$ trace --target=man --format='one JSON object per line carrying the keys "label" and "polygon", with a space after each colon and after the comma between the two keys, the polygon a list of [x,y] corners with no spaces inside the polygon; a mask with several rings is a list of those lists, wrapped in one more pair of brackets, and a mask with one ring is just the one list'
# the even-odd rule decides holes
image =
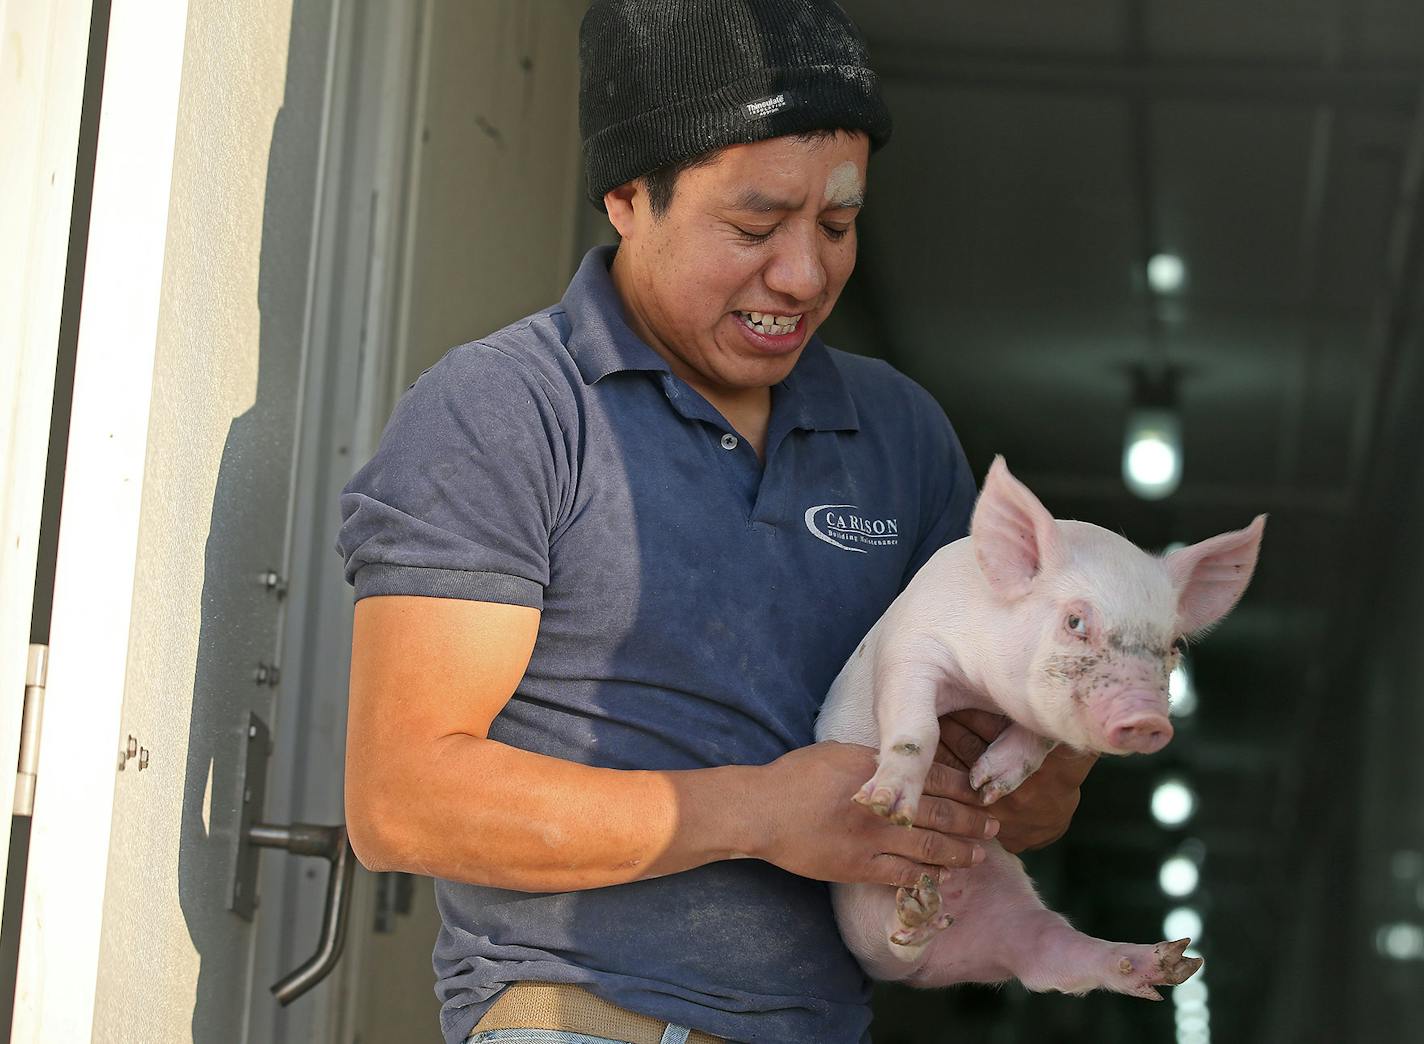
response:
{"label": "man", "polygon": [[[1086,764],[1063,756],[988,816],[958,770],[937,765],[916,825],[896,828],[849,800],[875,767],[868,748],[811,742],[816,709],[847,654],[922,563],[966,529],[976,487],[952,429],[931,396],[881,362],[832,352],[814,336],[851,273],[869,155],[891,128],[855,28],[830,0],[594,0],[581,29],[581,118],[591,200],[606,209],[621,245],[589,253],[560,304],[452,352],[419,378],[399,403],[376,454],[344,491],[340,547],[357,590],[347,761],[348,828],[363,864],[433,875],[444,926],[434,951],[445,1040],[499,1039],[498,1028],[530,1027],[625,1041],[864,1041],[869,1021],[867,982],[835,931],[825,880],[911,884],[920,873],[976,863],[989,836],[1015,848],[1048,841],[1066,827]],[[972,760],[998,725],[989,718],[946,723],[944,761]]]}

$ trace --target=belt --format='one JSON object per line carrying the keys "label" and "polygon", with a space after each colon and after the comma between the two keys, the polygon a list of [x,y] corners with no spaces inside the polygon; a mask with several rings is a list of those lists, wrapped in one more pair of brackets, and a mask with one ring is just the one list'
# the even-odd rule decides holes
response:
{"label": "belt", "polygon": [[[555,1030],[612,1038],[630,1044],[661,1044],[667,1021],[636,1013],[605,1000],[575,984],[515,982],[503,991],[471,1033],[500,1029],[532,1029]],[[687,1044],[725,1044],[722,1038],[693,1029],[687,1039]]]}

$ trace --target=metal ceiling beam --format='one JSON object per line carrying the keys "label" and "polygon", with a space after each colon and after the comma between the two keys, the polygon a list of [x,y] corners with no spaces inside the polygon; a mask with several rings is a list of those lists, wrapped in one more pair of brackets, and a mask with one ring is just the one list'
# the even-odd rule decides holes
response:
{"label": "metal ceiling beam", "polygon": [[877,72],[885,81],[969,89],[1123,94],[1144,93],[1154,101],[1171,99],[1379,109],[1406,111],[1413,109],[1421,83],[1421,71],[1415,66],[1385,67],[1322,68],[1317,62],[1210,61],[1158,60],[1139,64],[1114,57],[1014,52],[993,55],[946,52],[941,48],[887,43],[872,49]]}
{"label": "metal ceiling beam", "polygon": [[[1354,502],[1348,492],[1337,486],[1313,487],[1300,486],[1267,488],[1254,484],[1188,482],[1171,497],[1171,506],[1175,508],[1227,508],[1253,512],[1268,511],[1288,511],[1303,516],[1348,517],[1354,510]],[[1131,498],[1121,479],[1051,473],[1019,475],[1020,480],[1046,502],[1099,503],[1118,503]]]}
{"label": "metal ceiling beam", "polygon": [[[1306,169],[1305,199],[1302,213],[1300,254],[1301,260],[1300,283],[1302,309],[1311,319],[1306,325],[1299,364],[1291,369],[1287,378],[1289,386],[1284,397],[1278,446],[1276,484],[1285,488],[1294,480],[1303,446],[1303,431],[1308,397],[1319,370],[1321,339],[1319,310],[1324,296],[1319,292],[1322,219],[1329,186],[1330,160],[1334,145],[1336,112],[1332,106],[1320,105],[1313,112],[1309,157]],[[1347,20],[1354,29],[1355,13],[1347,10],[1342,0],[1332,0],[1322,17],[1322,70],[1339,72]]]}
{"label": "metal ceiling beam", "polygon": [[[1181,830],[1164,828],[1153,822],[1085,821],[1071,824],[1065,840],[1073,846],[1100,848],[1107,852],[1148,852],[1165,856],[1177,850],[1186,835],[1204,842],[1208,861],[1259,860],[1262,848],[1262,836],[1259,830],[1216,826],[1207,822],[1191,824]],[[1166,902],[1152,881],[1152,891],[1159,903]]]}
{"label": "metal ceiling beam", "polygon": [[[1166,313],[1161,296],[1144,278],[1150,258],[1162,248],[1155,207],[1157,194],[1153,155],[1152,98],[1138,78],[1127,90],[1129,153],[1132,165],[1131,175],[1133,200],[1137,214],[1138,286],[1144,308],[1144,350],[1141,369],[1136,371],[1133,381],[1135,405],[1146,405],[1138,398],[1148,386],[1163,390],[1165,404],[1175,404],[1175,384],[1167,352]],[[1125,11],[1127,26],[1127,67],[1141,71],[1149,67],[1145,0],[1127,0]]]}
{"label": "metal ceiling beam", "polygon": [[[1349,467],[1349,496],[1357,511],[1350,523],[1358,545],[1371,550],[1352,563],[1347,586],[1334,597],[1340,607],[1337,630],[1328,647],[1316,651],[1318,669],[1308,680],[1294,713],[1304,731],[1293,754],[1301,767],[1318,757],[1327,765],[1342,750],[1368,751],[1360,723],[1368,717],[1339,697],[1362,684],[1361,659],[1375,654],[1379,594],[1394,563],[1387,555],[1388,539],[1411,539],[1409,527],[1399,528],[1383,484],[1392,478],[1413,478],[1399,458],[1418,460],[1412,448],[1387,445],[1392,414],[1409,410],[1418,391],[1401,382],[1411,314],[1424,294],[1424,85],[1415,87],[1412,128],[1405,141],[1393,214],[1389,228],[1384,279],[1376,302],[1368,345],[1361,354]],[[1281,840],[1274,859],[1261,864],[1280,880],[1321,851],[1343,851],[1359,837],[1354,812],[1363,803],[1362,774],[1320,772],[1318,764],[1314,771],[1304,768],[1284,776],[1282,799],[1271,834]],[[1359,1002],[1361,975],[1344,940],[1360,926],[1361,883],[1348,877],[1335,884],[1343,907],[1330,918],[1316,950],[1322,981],[1329,981],[1345,999],[1324,1010],[1343,1021]],[[1280,920],[1302,904],[1281,902],[1271,913]],[[1342,1024],[1320,1029],[1322,1039],[1339,1039]],[[1274,935],[1261,941],[1278,952],[1280,939]],[[1251,1038],[1277,1037],[1272,1026]]]}
{"label": "metal ceiling beam", "polygon": [[[1321,373],[1324,294],[1320,293],[1323,215],[1329,190],[1330,162],[1335,143],[1337,109],[1329,105],[1318,105],[1313,115],[1301,235],[1301,288],[1303,310],[1310,318],[1305,328],[1300,363],[1291,373],[1278,444],[1276,488],[1287,489],[1296,480],[1302,453],[1306,453],[1306,421],[1310,393]],[[1264,851],[1253,886],[1267,886],[1269,880],[1300,872],[1288,856],[1294,840],[1290,834],[1305,787],[1305,774],[1319,769],[1314,760],[1321,755],[1313,745],[1323,713],[1326,688],[1319,661],[1304,671],[1293,689],[1295,710],[1283,746],[1279,784],[1262,820],[1263,835],[1274,840]],[[1290,1037],[1294,1015],[1290,977],[1272,976],[1262,1005],[1252,1013],[1254,1039]],[[1358,39],[1359,7],[1335,0],[1322,11],[1322,68],[1331,73],[1338,73],[1347,38]],[[1307,916],[1293,918],[1280,934],[1302,948],[1311,937]],[[1246,925],[1259,946],[1281,927],[1259,917]],[[1311,896],[1307,881],[1295,878],[1295,897]],[[1338,597],[1344,584],[1331,584],[1331,594]],[[1297,900],[1295,907],[1311,908]]]}
{"label": "metal ceiling beam", "polygon": [[1386,251],[1385,276],[1373,317],[1370,341],[1362,367],[1351,442],[1350,476],[1353,494],[1362,503],[1374,477],[1371,465],[1381,450],[1381,438],[1405,339],[1408,315],[1423,293],[1419,285],[1424,264],[1424,81],[1415,90],[1413,126],[1407,138]]}
{"label": "metal ceiling beam", "polygon": [[1171,760],[1168,768],[1161,760],[1130,757],[1113,757],[1108,761],[1114,773],[1130,778],[1185,774],[1195,779],[1230,776],[1234,785],[1247,785],[1241,777],[1250,777],[1249,785],[1257,791],[1268,784],[1260,776],[1275,777],[1286,767],[1287,751],[1257,738],[1235,739],[1193,731],[1193,723],[1179,720],[1176,727],[1183,733],[1171,746]]}

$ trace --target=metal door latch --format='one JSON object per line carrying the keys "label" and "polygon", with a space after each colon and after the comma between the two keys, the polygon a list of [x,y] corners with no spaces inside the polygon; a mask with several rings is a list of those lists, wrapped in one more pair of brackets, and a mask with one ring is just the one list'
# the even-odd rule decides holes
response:
{"label": "metal door latch", "polygon": [[343,950],[350,905],[352,880],[356,863],[344,825],[322,826],[307,824],[278,825],[258,823],[253,824],[243,841],[252,846],[283,849],[293,854],[322,857],[331,863],[327,886],[320,940],[314,955],[271,987],[272,992],[283,1006],[289,1004],[326,977],[335,966]]}
{"label": "metal door latch", "polygon": [[320,941],[314,955],[270,988],[280,1003],[287,1005],[320,982],[334,968],[342,952],[349,918],[352,882],[356,863],[344,825],[322,826],[307,824],[278,825],[261,822],[265,791],[266,767],[271,750],[270,735],[266,725],[254,713],[249,720],[239,841],[231,909],[244,920],[252,920],[257,904],[256,890],[259,849],[276,847],[296,855],[318,856],[330,862]]}

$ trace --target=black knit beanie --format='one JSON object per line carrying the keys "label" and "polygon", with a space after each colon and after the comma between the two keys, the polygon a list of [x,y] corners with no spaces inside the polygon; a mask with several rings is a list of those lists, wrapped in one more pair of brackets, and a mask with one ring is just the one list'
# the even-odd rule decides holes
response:
{"label": "black knit beanie", "polygon": [[605,192],[637,177],[725,146],[821,129],[866,131],[875,150],[889,139],[892,121],[880,95],[877,77],[867,65],[864,44],[850,18],[831,0],[593,0],[582,22],[580,37],[580,121],[589,197],[602,210]]}

